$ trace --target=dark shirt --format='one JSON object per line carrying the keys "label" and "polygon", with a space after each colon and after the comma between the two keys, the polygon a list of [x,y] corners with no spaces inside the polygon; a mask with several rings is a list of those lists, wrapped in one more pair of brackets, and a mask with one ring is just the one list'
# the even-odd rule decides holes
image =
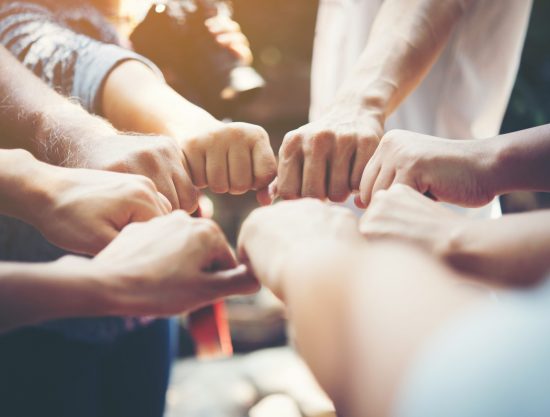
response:
{"label": "dark shirt", "polygon": [[[26,1],[0,1],[0,42],[40,78],[63,95],[76,99],[91,113],[101,114],[101,88],[108,74],[119,64],[127,60],[139,60],[162,76],[157,67],[147,59],[119,45],[115,29],[90,5],[83,1],[44,0],[32,2]],[[15,219],[0,216],[0,261],[37,262],[53,261],[67,253],[46,241],[37,230]],[[55,321],[43,324],[43,327],[62,333],[69,338],[91,342],[108,342],[125,332],[150,322],[146,319],[109,317],[98,319],[75,319]]]}

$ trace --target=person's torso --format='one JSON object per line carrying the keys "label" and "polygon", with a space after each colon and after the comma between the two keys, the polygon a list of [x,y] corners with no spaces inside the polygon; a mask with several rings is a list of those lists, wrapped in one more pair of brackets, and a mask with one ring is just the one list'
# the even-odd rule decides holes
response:
{"label": "person's torso", "polygon": [[[443,52],[426,77],[387,120],[385,129],[404,129],[426,134],[456,139],[490,137],[498,134],[518,69],[532,4],[531,0],[478,0],[473,3],[459,22]],[[310,119],[315,120],[323,115],[342,83],[351,73],[367,43],[370,31],[383,0],[320,0],[313,57]],[[494,217],[500,214],[498,203],[486,208],[466,210],[469,216]]]}

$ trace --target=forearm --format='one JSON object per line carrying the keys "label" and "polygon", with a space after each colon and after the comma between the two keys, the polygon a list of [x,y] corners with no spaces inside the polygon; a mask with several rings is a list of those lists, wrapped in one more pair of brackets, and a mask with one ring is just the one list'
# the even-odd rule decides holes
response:
{"label": "forearm", "polygon": [[109,293],[101,276],[87,269],[87,265],[91,261],[80,258],[67,257],[55,262],[42,264],[0,263],[0,333],[21,326],[33,324],[48,320],[70,317],[80,317],[109,315],[113,311]]}
{"label": "forearm", "polygon": [[355,69],[337,95],[333,107],[344,106],[358,114],[364,113],[377,114],[384,121],[421,81],[444,48],[447,41],[471,0],[415,0],[411,1],[389,0],[382,3],[369,37],[367,45]]}
{"label": "forearm", "polygon": [[90,146],[93,140],[103,135],[111,134],[115,131],[109,124],[98,118],[91,116],[79,106],[70,102],[58,94],[46,85],[14,58],[8,51],[0,46],[0,96],[5,97],[0,110],[0,129],[3,133],[2,138],[4,147],[19,148],[27,149],[38,158],[58,165],[78,165],[78,150],[84,146]]}
{"label": "forearm", "polygon": [[496,156],[493,169],[492,182],[496,195],[516,191],[550,191],[550,148],[550,124],[495,137],[487,140],[491,147],[490,152]]}
{"label": "forearm", "polygon": [[508,215],[498,219],[488,220],[466,220],[451,232],[449,239],[443,247],[443,257],[459,270],[484,276],[490,277],[499,282],[515,285],[529,285],[539,281],[550,269],[550,210],[536,212]]}
{"label": "forearm", "polygon": [[137,61],[126,61],[115,68],[109,75],[104,85],[102,97],[102,107],[104,115],[119,130],[166,135],[180,139],[194,133],[200,132],[214,123],[219,123],[214,117],[204,110],[186,100],[165,83],[161,78],[145,65]]}
{"label": "forearm", "polygon": [[339,413],[350,416],[375,415],[388,415],[395,395],[410,362],[422,344],[452,316],[480,298],[485,293],[457,284],[465,277],[455,274],[420,252],[405,246],[391,244],[377,245],[362,245],[346,248],[335,243],[333,247],[324,249],[308,248],[310,255],[291,262],[285,274],[284,298],[289,310],[289,319],[294,331],[298,348],[320,383],[335,402]]}

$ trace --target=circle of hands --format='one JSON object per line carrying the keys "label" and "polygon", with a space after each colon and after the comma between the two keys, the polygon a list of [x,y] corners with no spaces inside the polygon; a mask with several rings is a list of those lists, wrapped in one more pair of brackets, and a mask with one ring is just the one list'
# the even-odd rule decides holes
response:
{"label": "circle of hands", "polygon": [[[358,122],[335,123],[331,118],[309,124],[286,135],[276,159],[265,129],[246,123],[213,123],[211,127],[181,141],[166,137],[117,135],[89,150],[85,168],[71,168],[72,176],[62,175],[52,165],[50,175],[54,186],[47,206],[35,223],[49,241],[71,251],[95,256],[91,262],[104,273],[118,276],[133,289],[131,305],[145,315],[169,315],[197,308],[229,295],[256,292],[260,282],[284,299],[280,272],[300,250],[327,240],[348,246],[367,239],[400,239],[413,242],[431,250],[437,250],[440,235],[464,219],[434,201],[442,201],[468,206],[480,206],[492,200],[486,155],[476,141],[453,141],[402,131],[390,131],[380,138],[380,127]],[[199,207],[200,190],[207,188],[214,193],[242,194],[255,190],[260,203],[265,206],[254,211],[242,225],[236,254],[231,248],[220,228],[210,219],[189,216]],[[366,210],[360,220],[348,209],[322,201],[341,202],[354,193],[355,204]],[[59,261],[75,267],[84,258],[66,257]],[[270,205],[277,196],[289,201]]]}

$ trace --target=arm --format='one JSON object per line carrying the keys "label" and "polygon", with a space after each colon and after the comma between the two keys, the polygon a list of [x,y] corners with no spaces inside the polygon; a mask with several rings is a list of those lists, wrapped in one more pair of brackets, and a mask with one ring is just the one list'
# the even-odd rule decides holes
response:
{"label": "arm", "polygon": [[[126,171],[146,175],[154,180],[160,190],[167,196],[174,207],[192,211],[196,208],[197,196],[188,175],[199,188],[210,187],[214,192],[240,194],[252,189],[264,189],[275,176],[276,164],[267,133],[261,127],[239,123],[224,125],[206,112],[188,102],[166,85],[157,67],[141,56],[118,46],[103,43],[72,31],[58,22],[48,9],[24,2],[23,11],[9,4],[0,8],[0,40],[30,68],[38,72],[47,83],[59,89],[65,94],[77,97],[87,110],[107,117],[118,129],[149,134],[162,134],[172,137],[154,141],[137,140],[144,143],[130,144],[128,140],[118,143],[112,141],[91,147],[86,139],[81,146],[70,138],[63,137],[48,141],[69,147],[81,167],[118,170],[130,159],[127,154],[138,153],[136,158],[142,160],[121,168]],[[212,31],[220,43],[234,44],[235,40],[226,39],[227,30],[214,27]],[[166,173],[162,165],[178,167]],[[114,160],[108,156],[114,152],[120,155]],[[161,163],[168,157],[172,159],[172,164]],[[151,163],[145,164],[142,159],[152,159]],[[120,151],[121,147],[128,148],[124,153]]]}
{"label": "arm", "polygon": [[17,218],[35,227],[52,243],[67,250],[93,255],[97,253],[113,240],[126,225],[133,222],[146,221],[156,216],[164,215],[171,211],[171,206],[165,197],[158,193],[152,181],[142,176],[78,169],[61,168],[37,161],[31,154],[22,150],[0,150],[0,213]]}
{"label": "arm", "polygon": [[369,240],[390,239],[404,240],[421,246],[437,257],[449,263],[458,270],[491,278],[497,282],[516,285],[528,285],[538,282],[550,269],[550,210],[504,216],[498,219],[471,219],[461,216],[438,204],[408,187],[401,185],[395,185],[387,191],[377,193],[362,219],[360,225],[361,231]]}
{"label": "arm", "polygon": [[355,202],[364,208],[369,205],[375,193],[397,183],[407,185],[421,193],[428,194],[436,200],[471,207],[481,206],[490,202],[495,196],[514,191],[550,191],[550,168],[548,162],[550,155],[550,124],[481,140],[455,140],[433,137],[412,132],[399,130],[390,131],[383,138],[379,147],[367,165],[362,177],[360,198]]}
{"label": "arm", "polygon": [[[287,134],[280,151],[279,172],[277,191],[284,198],[308,197],[328,198],[335,202],[345,200],[350,193],[358,190],[363,170],[376,148],[383,133],[385,120],[421,81],[438,57],[471,0],[416,0],[412,1],[390,0],[383,2],[377,15],[366,47],[353,73],[344,83],[325,115],[318,120]],[[330,177],[325,181],[326,165],[330,166]]]}
{"label": "arm", "polygon": [[160,192],[168,198],[173,208],[181,208],[191,212],[197,208],[198,195],[184,167],[184,155],[172,139],[165,137],[150,137],[119,134],[113,127],[103,120],[88,113],[78,105],[70,102],[52,90],[26,69],[4,48],[0,46],[0,95],[5,98],[0,109],[0,129],[3,133],[0,146],[27,149],[39,159],[61,166],[106,170],[144,175],[152,180]]}
{"label": "arm", "polygon": [[295,334],[297,347],[324,389],[335,402],[338,413],[347,416],[388,416],[397,391],[409,365],[422,345],[452,316],[480,298],[480,293],[457,283],[468,278],[454,272],[420,252],[408,247],[395,244],[369,244],[358,234],[356,222],[351,214],[341,209],[304,201],[280,204],[255,211],[243,226],[239,240],[240,254],[261,282],[275,292],[287,305],[290,322]]}
{"label": "arm", "polygon": [[38,158],[59,165],[79,165],[78,150],[101,138],[113,136],[116,132],[110,125],[99,118],[91,116],[79,106],[70,102],[55,92],[22,66],[7,50],[0,46],[0,96],[4,97],[0,112],[0,129],[2,133],[0,145],[4,147],[27,149]]}
{"label": "arm", "polygon": [[186,100],[160,79],[146,66],[136,61],[128,61],[115,68],[106,80],[102,95],[104,115],[119,129],[166,135],[176,139],[185,156],[195,186],[202,188],[208,187],[216,193],[224,193],[241,194],[252,189],[259,190],[266,188],[275,175],[276,164],[267,133],[261,127],[244,123],[223,124],[207,112]]}
{"label": "arm", "polygon": [[244,294],[256,291],[258,287],[257,281],[249,275],[244,267],[238,266],[231,250],[220,229],[211,220],[193,219],[179,211],[143,224],[135,224],[125,229],[109,246],[93,259],[68,256],[47,264],[32,264],[0,263],[0,333],[20,326],[57,318],[99,316],[166,316],[193,310],[226,296],[239,293]]}

